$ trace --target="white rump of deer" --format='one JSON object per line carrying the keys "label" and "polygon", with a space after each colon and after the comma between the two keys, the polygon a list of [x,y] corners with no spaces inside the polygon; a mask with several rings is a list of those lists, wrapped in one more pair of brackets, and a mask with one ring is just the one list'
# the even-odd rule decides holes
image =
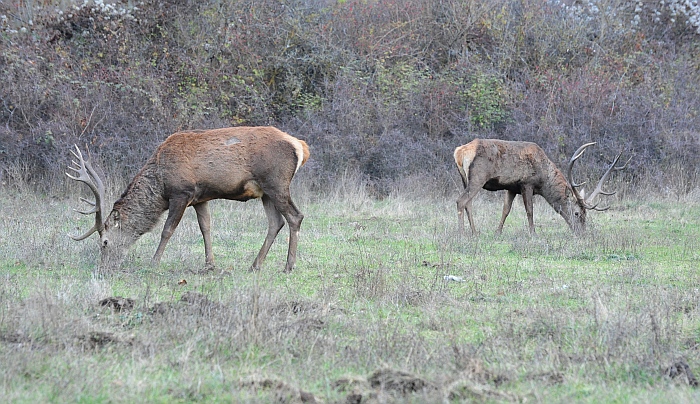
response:
{"label": "white rump of deer", "polygon": [[83,240],[95,232],[99,233],[101,253],[100,268],[109,269],[120,265],[130,246],[141,236],[152,229],[166,210],[168,214],[152,264],[158,265],[167,243],[182,218],[186,208],[191,205],[195,210],[204,241],[205,253],[205,268],[210,269],[214,267],[210,227],[210,212],[208,202],[213,199],[225,199],[243,201],[260,198],[268,220],[268,231],[262,246],[250,270],[259,270],[274,240],[286,221],[291,228],[285,272],[291,271],[295,264],[299,231],[303,215],[291,200],[290,183],[297,170],[309,159],[308,144],[273,127],[237,127],[198,131],[182,131],[169,136],[158,148],[134,178],[110,211],[106,210],[105,189],[102,181],[92,166],[89,157],[86,161],[78,147],[72,153],[77,159],[70,168],[78,175],[66,174],[72,179],[86,183],[95,195],[95,201],[81,200],[91,205],[92,209],[77,212],[88,215],[95,214],[95,224],[86,234],[73,239]]}
{"label": "white rump of deer", "polygon": [[455,149],[454,158],[463,181],[464,191],[457,200],[459,230],[464,233],[464,211],[466,211],[473,235],[477,233],[472,213],[472,201],[482,188],[491,191],[506,190],[501,220],[496,232],[500,233],[511,208],[515,195],[521,194],[526,212],[530,233],[534,235],[533,208],[533,195],[541,195],[561,215],[572,230],[578,233],[585,230],[587,210],[603,211],[610,207],[599,208],[597,203],[592,202],[600,195],[611,195],[615,192],[605,192],[602,188],[611,171],[623,170],[628,165],[616,166],[621,154],[617,155],[613,162],[601,178],[593,192],[585,198],[585,192],[577,190],[584,184],[576,184],[572,176],[572,169],[574,164],[592,143],[584,144],[576,150],[569,162],[565,176],[547,156],[537,144],[529,142],[507,141],[492,139],[477,139]]}

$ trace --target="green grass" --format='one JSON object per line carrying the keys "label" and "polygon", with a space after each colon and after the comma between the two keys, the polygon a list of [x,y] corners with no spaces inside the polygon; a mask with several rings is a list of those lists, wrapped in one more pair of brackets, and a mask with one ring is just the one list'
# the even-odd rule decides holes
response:
{"label": "green grass", "polygon": [[[500,215],[500,196],[484,195],[475,204],[479,237],[458,236],[453,199],[412,200],[399,194],[377,202],[360,192],[331,194],[327,199],[302,192],[296,201],[305,214],[295,272],[283,275],[287,230],[283,229],[260,273],[247,272],[264,238],[266,222],[260,203],[213,202],[214,251],[219,273],[197,274],[204,262],[203,245],[193,212],[188,212],[169,244],[159,268],[147,266],[161,231],[144,236],[132,249],[120,272],[96,273],[97,240],[74,242],[64,235],[89,228],[91,221],[69,211],[75,200],[3,193],[0,197],[0,394],[13,402],[286,402],[300,402],[300,389],[329,402],[344,402],[349,390],[377,400],[411,402],[479,399],[495,401],[528,400],[555,402],[692,402],[700,399],[700,393],[679,378],[667,378],[664,371],[676,361],[685,361],[693,372],[699,372],[700,316],[699,299],[700,205],[694,201],[618,200],[608,212],[590,214],[589,234],[574,238],[561,218],[539,199],[535,207],[536,236],[529,237],[521,203],[517,202],[501,236],[493,235]],[[366,381],[380,368],[407,372],[437,388],[407,395],[372,388]],[[97,304],[110,295],[134,298],[134,309],[116,313]],[[207,303],[189,305],[178,301],[193,291],[207,297]],[[349,377],[360,381],[358,387],[339,389],[337,381]],[[444,275],[461,276],[465,282],[444,282]],[[95,342],[94,333],[105,333],[109,339]],[[160,303],[172,308],[153,314]]]}

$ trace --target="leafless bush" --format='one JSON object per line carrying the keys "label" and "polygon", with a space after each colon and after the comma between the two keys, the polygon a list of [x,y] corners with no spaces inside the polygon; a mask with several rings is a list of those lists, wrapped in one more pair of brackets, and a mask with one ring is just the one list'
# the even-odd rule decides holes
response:
{"label": "leafless bush", "polygon": [[212,1],[144,2],[135,7],[131,2],[21,2],[0,4],[0,80],[8,84],[0,89],[0,178],[4,181],[21,166],[28,171],[22,176],[42,190],[64,183],[58,178],[72,143],[87,144],[116,176],[131,176],[160,141],[177,129],[275,124],[310,142],[316,171],[329,184],[349,167],[359,169],[376,188],[377,194],[386,195],[400,178],[424,174],[429,178],[449,169],[451,149],[477,136],[527,140],[538,142],[555,161],[562,161],[583,141],[597,141],[604,151],[586,164],[591,171],[610,158],[607,150],[623,149],[636,156],[627,175],[632,183],[645,176],[661,177],[666,168],[697,159],[700,150],[698,66],[698,10],[676,1],[666,3],[602,0],[589,2],[463,1],[295,1],[282,3],[268,0],[220,3]]}

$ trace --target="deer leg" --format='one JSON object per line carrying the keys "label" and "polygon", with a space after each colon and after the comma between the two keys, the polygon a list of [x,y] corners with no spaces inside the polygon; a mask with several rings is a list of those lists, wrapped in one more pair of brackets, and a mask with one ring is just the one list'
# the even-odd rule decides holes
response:
{"label": "deer leg", "polygon": [[514,199],[516,195],[516,193],[510,190],[507,190],[505,196],[503,208],[502,215],[499,225],[496,231],[496,234],[501,234],[504,223],[506,219],[510,212],[512,205]]}
{"label": "deer leg", "polygon": [[463,194],[459,197],[457,201],[458,217],[459,229],[460,233],[465,234],[464,219],[464,211],[466,210],[468,219],[471,229],[473,235],[477,234],[473,218],[472,211],[472,201],[474,197],[478,194],[479,188],[472,192],[470,190],[471,187],[468,187]]}
{"label": "deer leg", "polygon": [[193,206],[196,212],[199,226],[204,240],[205,256],[205,270],[214,269],[214,260],[211,237],[211,216],[208,202],[203,202]]}
{"label": "deer leg", "polygon": [[267,254],[277,235],[284,225],[284,220],[282,215],[275,206],[271,198],[267,195],[262,195],[262,202],[268,221],[268,231],[263,244],[259,252],[250,269],[252,271],[256,271],[260,269],[263,261],[265,260]]}
{"label": "deer leg", "polygon": [[533,216],[533,195],[534,191],[533,188],[528,186],[529,187],[523,187],[522,192],[522,197],[527,217],[529,227],[529,231],[531,235],[535,235],[535,230]]}
{"label": "deer leg", "polygon": [[287,261],[284,272],[289,273],[293,270],[296,260],[296,255],[301,224],[303,220],[304,216],[289,198],[281,211],[289,225],[290,233],[288,250]]}
{"label": "deer leg", "polygon": [[182,218],[185,210],[188,205],[188,201],[185,199],[169,199],[168,215],[161,235],[161,239],[155,254],[151,262],[153,266],[157,266],[159,263],[166,246],[168,242]]}

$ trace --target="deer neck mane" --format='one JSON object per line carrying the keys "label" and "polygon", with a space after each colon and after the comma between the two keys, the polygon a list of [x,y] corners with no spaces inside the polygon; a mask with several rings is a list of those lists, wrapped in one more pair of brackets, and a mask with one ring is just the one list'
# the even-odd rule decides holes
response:
{"label": "deer neck mane", "polygon": [[162,215],[168,208],[167,202],[163,195],[163,185],[154,160],[149,160],[143,168],[136,175],[132,181],[127,187],[120,199],[115,202],[113,209],[119,211],[122,223],[122,230],[128,230],[137,238],[153,229]]}
{"label": "deer neck mane", "polygon": [[541,194],[547,201],[558,213],[562,214],[568,203],[569,199],[573,198],[573,194],[565,177],[561,171],[555,167],[552,168],[554,169],[549,171],[550,173],[547,178],[546,184],[542,187]]}

